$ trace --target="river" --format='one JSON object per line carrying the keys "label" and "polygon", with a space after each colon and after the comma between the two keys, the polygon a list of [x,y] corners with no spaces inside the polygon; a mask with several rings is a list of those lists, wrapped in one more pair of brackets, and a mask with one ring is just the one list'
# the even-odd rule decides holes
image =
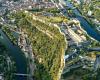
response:
{"label": "river", "polygon": [[[1,39],[0,37],[0,40],[6,47],[9,51],[10,52],[9,56],[12,56],[14,60],[16,63],[16,73],[27,74],[27,62],[23,52],[21,50],[18,46],[13,45],[9,38],[5,35],[3,31],[0,29],[0,33],[2,37]],[[14,77],[17,79],[15,80],[27,80],[26,77],[18,76]]]}
{"label": "river", "polygon": [[[100,34],[95,31],[94,29],[92,28],[93,26],[87,20],[85,20],[85,18],[81,16],[80,12],[76,8],[74,8],[73,4],[71,4],[69,1],[64,2],[66,3],[66,5],[73,10],[73,12],[76,16],[75,18],[77,18],[80,21],[80,23],[83,28],[87,32],[88,35],[91,36],[94,39],[98,41],[100,41]],[[74,9],[73,8],[74,8]],[[74,17],[73,17],[74,18]]]}

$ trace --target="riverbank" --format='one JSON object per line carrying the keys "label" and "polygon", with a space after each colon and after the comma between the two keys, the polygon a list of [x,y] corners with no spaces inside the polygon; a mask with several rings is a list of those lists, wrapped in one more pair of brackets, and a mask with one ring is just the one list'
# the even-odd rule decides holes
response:
{"label": "riverbank", "polygon": [[[88,13],[86,13],[86,11],[85,11],[79,7],[83,5],[77,5],[73,3],[71,3],[75,6],[73,7],[77,7],[75,8],[80,12],[81,16],[83,16],[86,21],[91,25],[91,29],[92,27],[99,35],[100,33],[100,31],[97,30],[97,25],[98,23],[99,25],[98,21],[97,24],[93,21],[93,20],[97,20],[96,19],[93,14],[95,12],[91,11],[92,13],[91,17],[90,15],[89,17]],[[95,14],[95,16],[96,16],[96,15]],[[99,26],[98,25],[98,27],[99,27]]]}
{"label": "riverbank", "polygon": [[9,27],[5,26],[7,27],[3,26],[2,29],[2,30],[5,34],[10,40],[13,44],[14,45],[18,46],[17,45],[17,43],[18,43],[16,38],[12,33],[12,32]]}

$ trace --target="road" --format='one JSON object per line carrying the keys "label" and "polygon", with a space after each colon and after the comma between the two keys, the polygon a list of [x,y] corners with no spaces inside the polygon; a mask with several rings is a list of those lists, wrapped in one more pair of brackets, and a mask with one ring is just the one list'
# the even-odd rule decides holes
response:
{"label": "road", "polygon": [[92,51],[96,51],[100,52],[100,47],[96,47],[94,48],[90,48],[87,50],[91,52]]}

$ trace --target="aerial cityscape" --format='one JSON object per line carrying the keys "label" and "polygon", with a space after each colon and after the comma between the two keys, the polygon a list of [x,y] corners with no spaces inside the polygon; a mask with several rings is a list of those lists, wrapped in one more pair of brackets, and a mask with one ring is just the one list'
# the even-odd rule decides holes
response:
{"label": "aerial cityscape", "polygon": [[0,80],[100,80],[100,0],[0,0]]}

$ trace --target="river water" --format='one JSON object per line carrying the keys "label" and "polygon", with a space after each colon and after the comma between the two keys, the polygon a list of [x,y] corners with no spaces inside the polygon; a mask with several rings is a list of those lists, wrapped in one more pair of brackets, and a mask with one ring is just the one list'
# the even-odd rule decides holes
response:
{"label": "river water", "polygon": [[[1,39],[0,37],[0,40],[6,47],[9,51],[10,52],[9,56],[12,56],[14,60],[16,63],[16,73],[27,74],[27,62],[23,52],[21,50],[18,46],[13,45],[11,41],[10,42],[10,38],[9,40],[8,38],[0,28],[0,33],[2,37]],[[18,76],[14,77],[17,79],[15,80],[26,80],[26,77]]]}
{"label": "river water", "polygon": [[77,13],[80,14],[78,10],[73,10],[76,15],[76,17],[80,22],[80,23],[83,28],[87,33],[87,34],[93,38],[98,41],[100,41],[100,34],[95,31],[92,27],[93,27],[90,23],[85,20],[86,19],[81,16],[78,16]]}
{"label": "river water", "polygon": [[[96,32],[92,27],[94,27],[87,20],[85,20],[85,18],[81,16],[80,12],[76,8],[74,8],[73,4],[71,4],[69,1],[66,2],[65,0],[66,5],[73,10],[73,12],[75,14],[76,17],[75,18],[77,18],[80,21],[80,24],[81,24],[82,28],[85,30],[89,36],[90,36],[95,39],[95,40],[100,41],[100,34]],[[74,9],[73,9],[74,8]],[[73,17],[74,18],[74,17]]]}

